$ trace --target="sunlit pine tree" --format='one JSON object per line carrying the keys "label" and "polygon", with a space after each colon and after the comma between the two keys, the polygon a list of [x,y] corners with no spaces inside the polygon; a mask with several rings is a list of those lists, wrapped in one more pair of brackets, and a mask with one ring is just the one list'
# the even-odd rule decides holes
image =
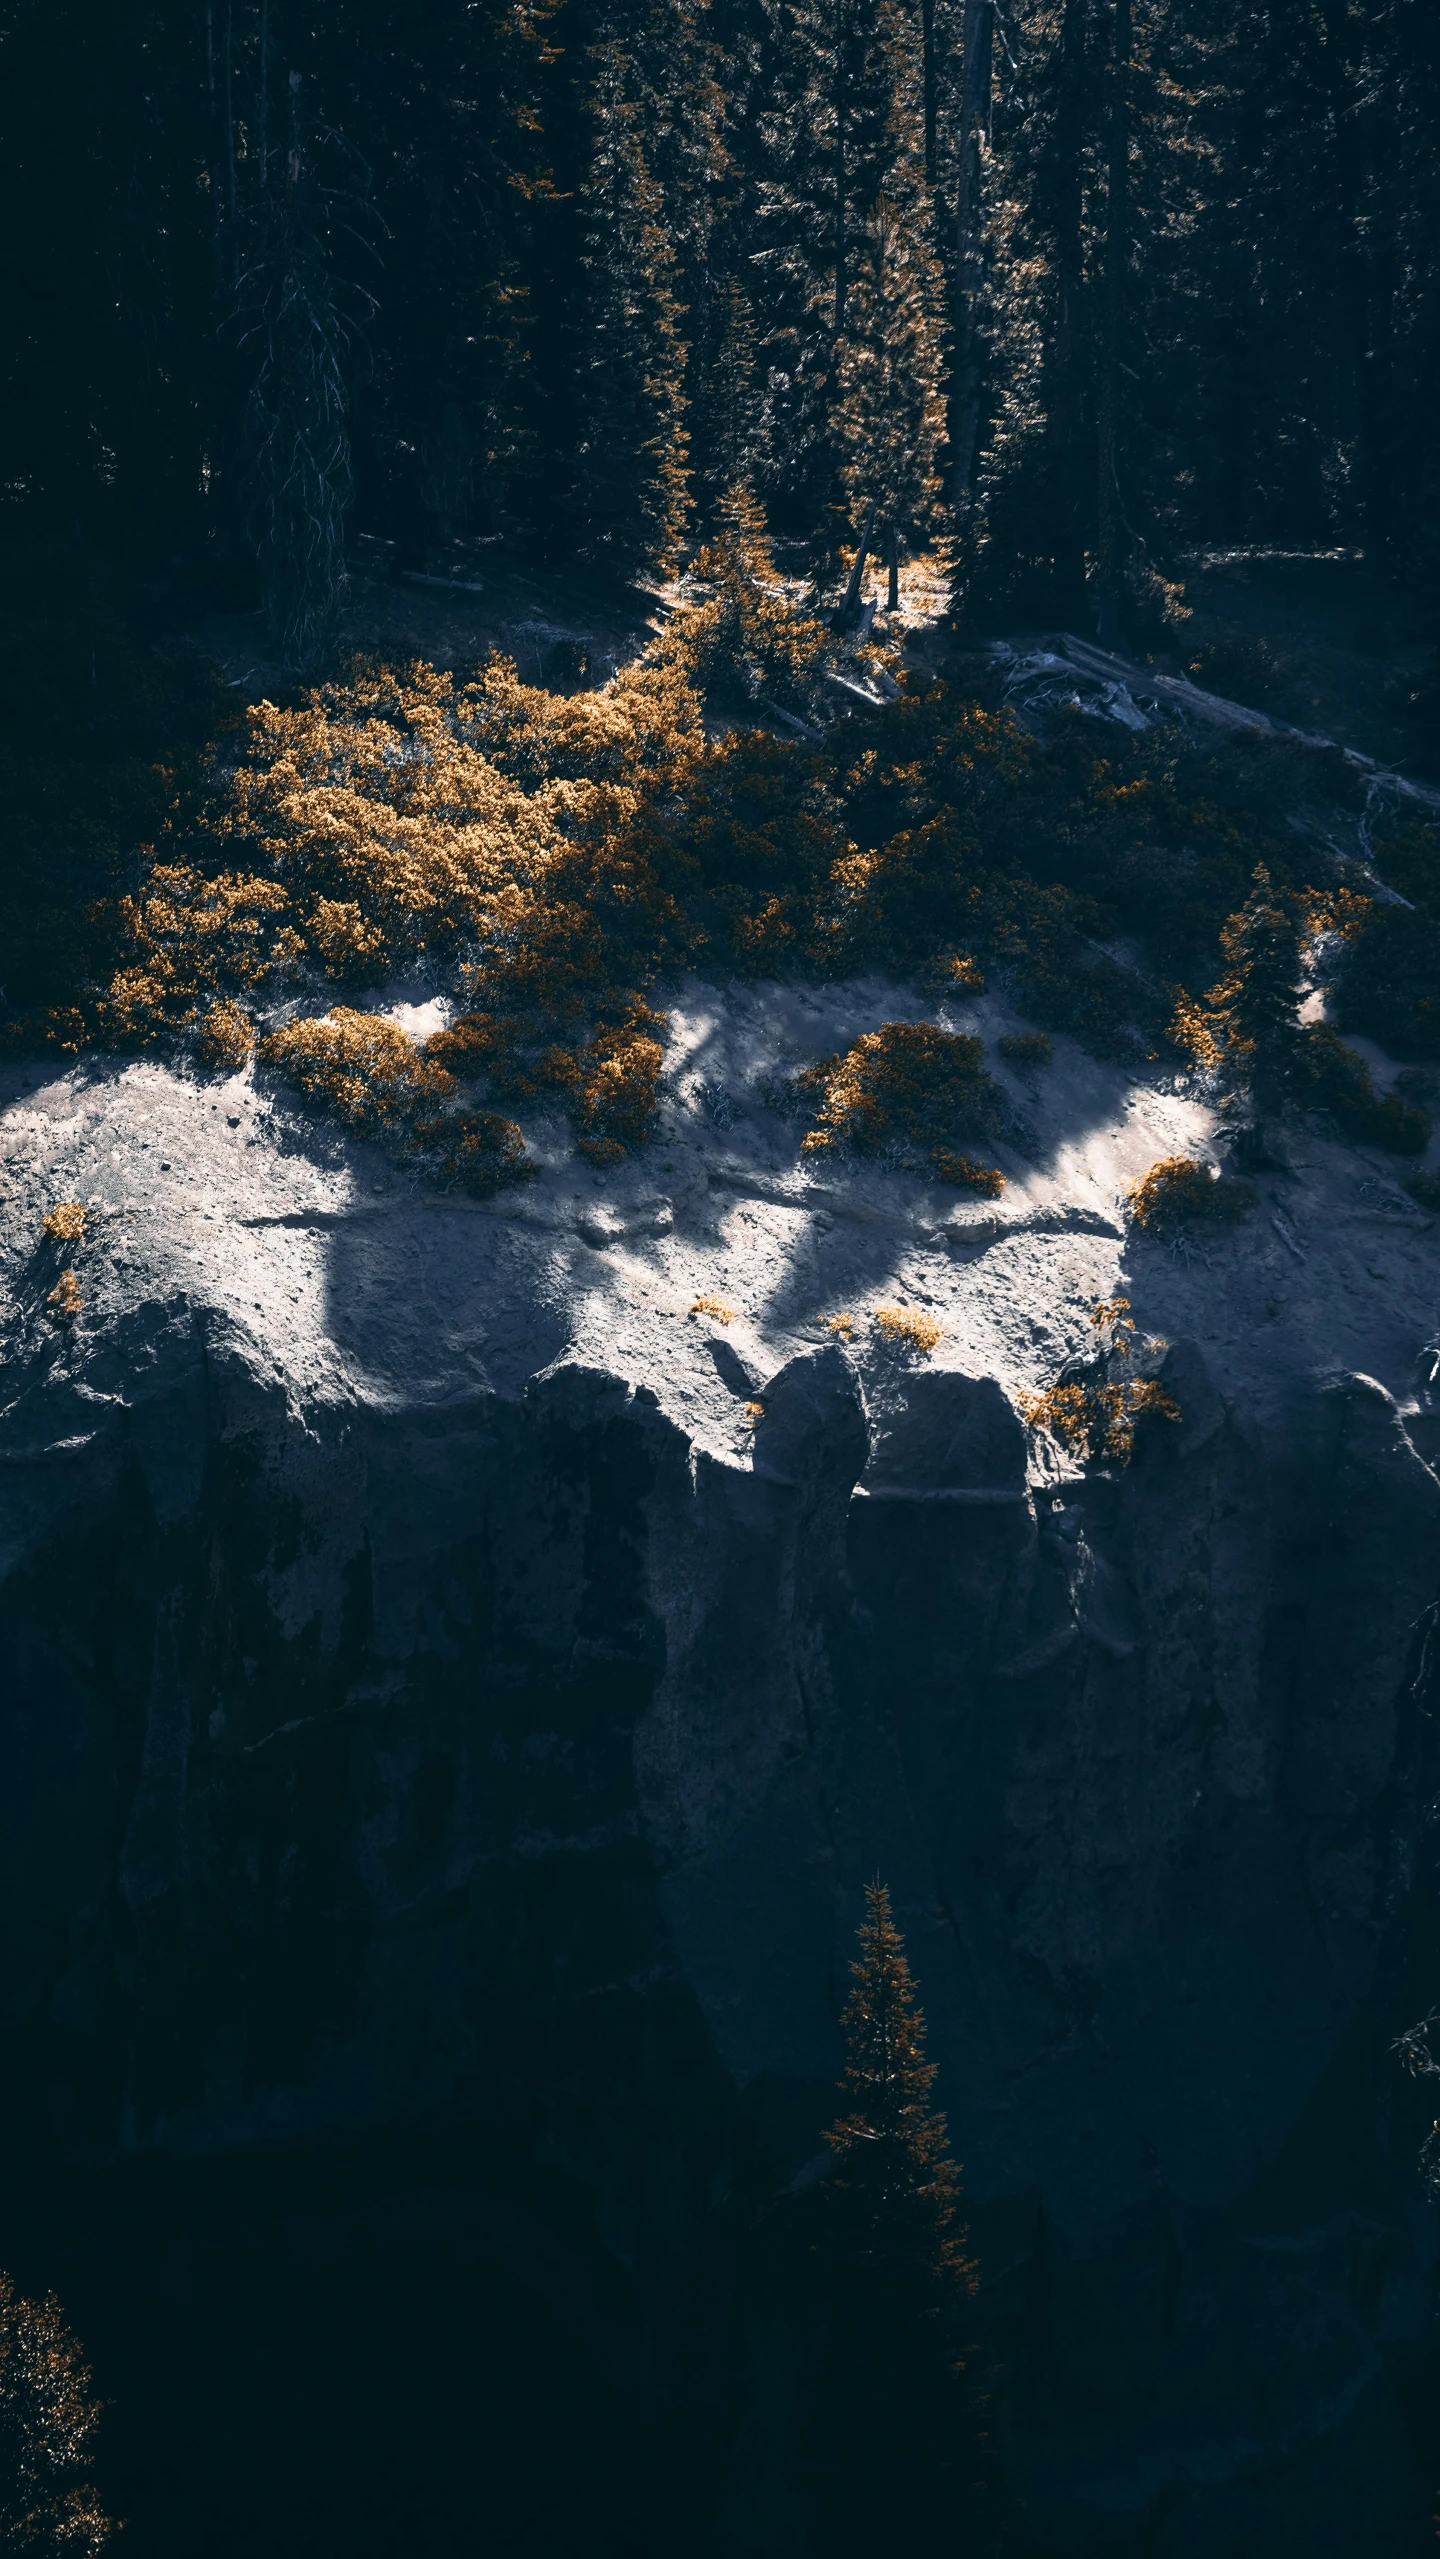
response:
{"label": "sunlit pine tree", "polygon": [[1303,1080],[1307,1034],[1299,1018],[1304,933],[1299,903],[1293,895],[1274,887],[1267,869],[1259,865],[1245,907],[1229,919],[1220,936],[1229,970],[1208,998],[1211,1025],[1219,1034],[1229,1075],[1247,1090],[1259,1124],[1272,1119]]}

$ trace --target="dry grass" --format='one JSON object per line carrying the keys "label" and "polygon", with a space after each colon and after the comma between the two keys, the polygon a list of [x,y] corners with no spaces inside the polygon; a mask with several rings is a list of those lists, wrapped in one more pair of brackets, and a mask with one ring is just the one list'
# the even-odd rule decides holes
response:
{"label": "dry grass", "polygon": [[716,1295],[706,1295],[695,1299],[689,1310],[690,1317],[707,1316],[727,1327],[734,1319],[735,1311]]}

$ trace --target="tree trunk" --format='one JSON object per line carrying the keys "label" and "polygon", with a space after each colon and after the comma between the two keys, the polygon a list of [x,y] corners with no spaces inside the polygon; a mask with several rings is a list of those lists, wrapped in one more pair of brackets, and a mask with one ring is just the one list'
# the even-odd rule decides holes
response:
{"label": "tree trunk", "polygon": [[935,32],[935,0],[921,0],[922,66],[922,84],[926,183],[933,193],[936,181],[937,151]]}
{"label": "tree trunk", "polygon": [[893,521],[888,529],[887,544],[888,572],[887,612],[892,615],[898,611],[900,599],[899,582],[899,527]]}
{"label": "tree trunk", "polygon": [[262,191],[268,188],[269,8],[269,0],[261,0],[259,56],[259,108],[258,123],[259,145],[259,184]]}
{"label": "tree trunk", "polygon": [[983,286],[983,156],[990,128],[994,11],[994,0],[966,0],[957,195],[955,295],[955,387],[952,402],[952,501],[962,532],[970,509],[980,412],[981,380],[980,303]]}
{"label": "tree trunk", "polygon": [[233,0],[226,10],[225,55],[225,114],[230,240],[230,286],[233,293],[239,279],[238,189],[233,98]]}
{"label": "tree trunk", "polygon": [[846,274],[847,252],[846,219],[846,181],[844,139],[845,115],[845,37],[844,0],[835,0],[835,262],[834,325],[836,338],[844,332],[846,319]]}
{"label": "tree trunk", "polygon": [[1120,385],[1129,244],[1129,187],[1131,0],[1114,0],[1113,50],[1110,71],[1107,208],[1103,312],[1097,391],[1097,539],[1096,572],[1099,641],[1103,647],[1114,648],[1120,637],[1125,575],[1124,525],[1120,497],[1118,447]]}
{"label": "tree trunk", "polygon": [[1048,540],[1054,576],[1065,609],[1084,600],[1084,543],[1082,505],[1088,498],[1082,461],[1084,398],[1081,361],[1084,282],[1083,210],[1086,125],[1086,0],[1065,0],[1061,34],[1059,93],[1053,140],[1053,228],[1056,295],[1054,330],[1045,368],[1044,396],[1052,521]]}
{"label": "tree trunk", "polygon": [[866,510],[855,558],[842,602],[833,620],[833,627],[842,630],[849,628],[857,617],[860,588],[872,538],[876,506],[872,499]]}

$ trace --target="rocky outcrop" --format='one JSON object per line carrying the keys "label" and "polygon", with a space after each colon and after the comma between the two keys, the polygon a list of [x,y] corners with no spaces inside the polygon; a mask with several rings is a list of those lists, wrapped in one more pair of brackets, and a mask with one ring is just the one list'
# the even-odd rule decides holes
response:
{"label": "rocky outcrop", "polygon": [[[921,1366],[741,1312],[732,1330],[686,1313],[717,1233],[706,1187],[672,1179],[673,1226],[549,1227],[539,1185],[518,1223],[461,1206],[337,1204],[324,1166],[285,1158],[274,1178],[311,1189],[265,1210],[266,1268],[321,1239],[330,1294],[302,1362],[303,1266],[286,1355],[230,1289],[173,1263],[70,1343],[35,1323],[13,1335],[0,1487],[4,1996],[26,2118],[70,2155],[206,2159],[459,2116],[502,2191],[539,2178],[521,2261],[564,2329],[703,2447],[717,2550],[803,2550],[805,2515],[776,2488],[773,2349],[736,2354],[725,2268],[737,2192],[813,2163],[838,2061],[836,2021],[861,1886],[878,1868],[896,1892],[974,2214],[1003,2446],[1036,2551],[1420,2552],[1427,2487],[1405,2414],[1432,2347],[1432,2243],[1413,2163],[1418,2130],[1385,2048],[1435,1992],[1432,1631],[1440,1564],[1440,1485],[1421,1453],[1432,1417],[1391,1356],[1389,1388],[1353,1364],[1228,1357],[1225,1327],[1182,1330],[1196,1275],[1136,1249],[1129,1284],[1173,1333],[1164,1371],[1182,1420],[1144,1425],[1129,1469],[1085,1472],[1028,1449],[1003,1361]],[[889,1284],[968,1286],[998,1325],[1037,1320],[1032,1262],[971,1269],[900,1221]],[[865,1229],[784,1248],[875,1257]],[[1044,1248],[1111,1257],[1123,1248],[1084,1231]],[[1255,1280],[1274,1290],[1279,1256],[1261,1239]]]}

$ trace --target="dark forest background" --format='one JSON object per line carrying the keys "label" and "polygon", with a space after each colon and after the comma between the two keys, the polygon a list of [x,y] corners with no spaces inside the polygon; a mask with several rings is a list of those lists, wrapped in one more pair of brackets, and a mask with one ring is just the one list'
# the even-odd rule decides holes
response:
{"label": "dark forest background", "polygon": [[10,532],[43,551],[121,554],[240,605],[264,587],[300,658],[323,629],[348,530],[386,537],[414,563],[473,544],[653,575],[743,487],[822,576],[870,521],[873,542],[953,540],[963,595],[976,612],[1085,614],[1104,637],[1154,618],[1187,545],[1361,546],[1377,569],[1433,580],[1440,518],[1440,158],[1434,147],[1440,12],[1418,0],[642,0],[434,0],[422,10],[375,0],[125,0],[104,14],[66,0],[7,0],[0,10],[6,315],[0,482]]}

